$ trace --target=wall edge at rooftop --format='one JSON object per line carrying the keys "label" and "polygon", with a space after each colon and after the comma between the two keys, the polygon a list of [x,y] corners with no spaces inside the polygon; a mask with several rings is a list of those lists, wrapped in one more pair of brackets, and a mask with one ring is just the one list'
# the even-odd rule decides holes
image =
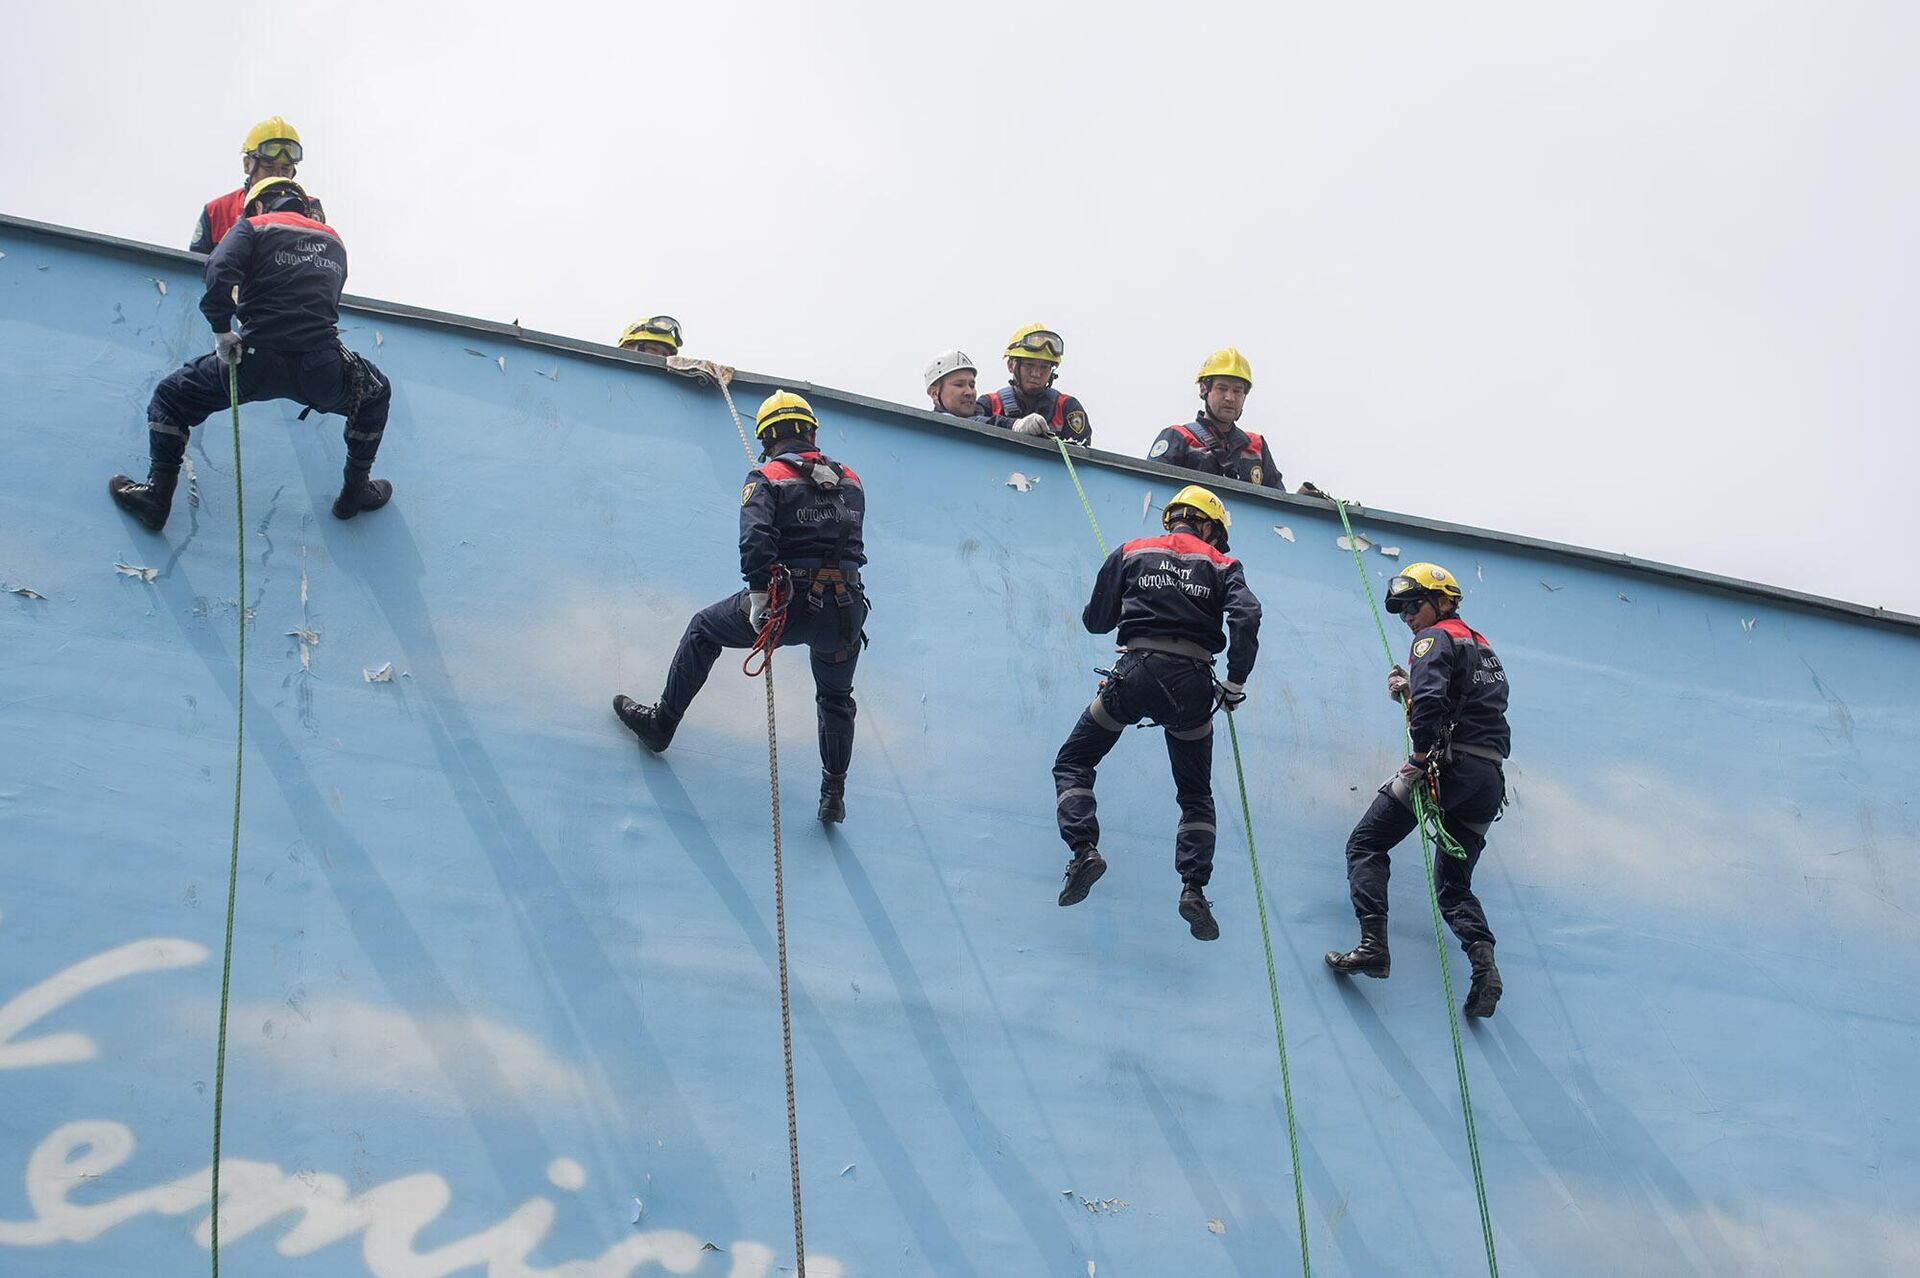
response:
{"label": "wall edge at rooftop", "polygon": [[[1349,513],[1374,527],[1387,526],[1436,535],[1474,538],[1517,549],[1585,563],[1920,633],[1920,616],[1638,557],[1496,530],[1350,504]],[[526,327],[347,293],[341,301],[344,310],[449,328],[537,349],[560,351],[577,357],[650,368],[669,376],[688,376],[669,369],[662,358]],[[1002,447],[1029,449],[1050,458],[1056,455],[1055,446],[910,406],[800,380],[735,368],[734,382],[767,389],[784,387],[809,397],[886,415],[911,429],[968,432],[989,438]],[[200,270],[205,256],[182,250],[24,218],[0,211],[0,230],[73,243],[138,260]],[[1329,505],[1320,499],[1287,494],[1216,476],[1207,485],[1236,498],[1325,515]],[[1090,449],[1081,464],[1134,473],[1158,481],[1189,481],[1195,473],[1142,458]]]}

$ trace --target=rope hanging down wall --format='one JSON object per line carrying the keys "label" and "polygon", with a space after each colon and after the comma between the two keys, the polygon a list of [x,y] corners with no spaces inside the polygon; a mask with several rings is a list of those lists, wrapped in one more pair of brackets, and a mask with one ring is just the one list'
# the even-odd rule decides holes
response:
{"label": "rope hanging down wall", "polygon": [[[1311,1278],[1311,1263],[1297,1135],[1297,1127],[1275,961],[1261,875],[1251,823],[1250,810],[1233,710],[1227,707],[1226,713],[1250,861],[1252,883],[1259,917],[1281,1075],[1300,1242],[1303,1276]],[[1055,440],[1103,556],[1109,551],[1064,439]]]}
{"label": "rope hanging down wall", "polygon": [[[784,623],[790,592],[777,577],[770,585],[769,614],[747,659],[760,655],[765,686],[769,761],[771,825],[778,974],[793,1217],[798,1278],[805,1278],[806,1268],[791,1025],[790,990],[784,906],[784,887],[773,659]],[[698,361],[676,356],[667,361],[676,370],[696,371],[713,380],[720,389],[751,467],[756,461],[740,415],[729,391],[733,369],[707,361]],[[753,673],[743,664],[743,673]]]}
{"label": "rope hanging down wall", "polygon": [[244,734],[245,679],[245,649],[247,624],[244,513],[237,369],[236,363],[228,365],[228,375],[233,433],[237,568],[238,664],[236,702],[236,744],[233,810],[219,1012],[213,1115],[210,1204],[211,1266],[212,1278],[219,1278],[219,1216],[224,1076],[228,1026],[240,832]]}
{"label": "rope hanging down wall", "polygon": [[[1446,838],[1437,813],[1429,808],[1427,795],[1418,783],[1410,787],[1429,891],[1433,926],[1465,1126],[1490,1278],[1498,1278],[1497,1257],[1458,1020],[1441,912],[1439,907],[1429,823]],[[1390,664],[1396,659],[1343,500],[1331,498],[1340,517],[1386,658]],[[1413,750],[1410,727],[1406,742],[1409,756]],[[1449,854],[1464,856],[1464,850],[1447,849]]]}

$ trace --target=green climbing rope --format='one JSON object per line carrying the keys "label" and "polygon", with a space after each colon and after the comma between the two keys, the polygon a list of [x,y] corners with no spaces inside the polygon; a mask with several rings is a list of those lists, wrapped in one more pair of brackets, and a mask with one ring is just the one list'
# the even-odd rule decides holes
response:
{"label": "green climbing rope", "polygon": [[[1251,823],[1250,807],[1232,709],[1226,712],[1250,860],[1252,883],[1258,911],[1281,1074],[1304,1276],[1311,1278],[1311,1265],[1295,1114],[1277,976],[1263,886]],[[1055,439],[1103,556],[1108,548],[1064,440]]]}
{"label": "green climbing rope", "polygon": [[1064,439],[1056,437],[1056,443],[1063,461],[1080,500],[1103,556],[1109,552],[1088,498],[1082,485]]}
{"label": "green climbing rope", "polygon": [[[1497,1258],[1458,1019],[1442,917],[1437,897],[1437,881],[1428,833],[1429,812],[1424,791],[1418,784],[1409,787],[1414,807],[1429,890],[1433,924],[1465,1126],[1490,1278],[1498,1277]],[[1344,502],[1337,498],[1332,498],[1345,532],[1385,655],[1391,664],[1395,658]],[[1407,745],[1411,754],[1412,743],[1409,729]],[[1444,834],[1436,818],[1434,828]]]}
{"label": "green climbing rope", "polygon": [[222,1116],[240,831],[244,731],[246,615],[244,504],[243,496],[237,366],[230,363],[228,375],[233,432],[238,578],[238,666],[236,704],[236,758],[227,904],[221,982],[213,1122],[210,1205],[211,1263],[213,1278],[219,1276],[219,1219]]}
{"label": "green climbing rope", "polygon": [[1303,1273],[1310,1278],[1311,1272],[1304,1194],[1296,1132],[1296,1122],[1276,971],[1263,886],[1251,824],[1249,804],[1233,712],[1230,707],[1226,713],[1247,840],[1253,885],[1260,923],[1281,1073],[1300,1240]]}

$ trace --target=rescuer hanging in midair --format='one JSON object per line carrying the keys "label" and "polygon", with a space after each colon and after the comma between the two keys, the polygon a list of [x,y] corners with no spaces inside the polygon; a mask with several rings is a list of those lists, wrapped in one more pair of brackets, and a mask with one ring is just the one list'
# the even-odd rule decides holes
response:
{"label": "rescuer hanging in midair", "polygon": [[1324,961],[1337,972],[1383,978],[1391,971],[1386,926],[1390,850],[1415,829],[1414,788],[1442,813],[1441,826],[1466,855],[1456,857],[1436,848],[1434,859],[1435,887],[1441,913],[1469,956],[1473,978],[1463,1009],[1468,1016],[1491,1017],[1504,989],[1494,959],[1494,937],[1470,882],[1505,795],[1503,764],[1511,749],[1507,719],[1508,685],[1504,669],[1485,638],[1456,615],[1463,594],[1455,578],[1438,564],[1414,563],[1390,580],[1386,605],[1414,633],[1408,673],[1395,666],[1387,681],[1389,696],[1406,704],[1413,754],[1377,794],[1348,839],[1346,853],[1351,899],[1363,933],[1359,945],[1349,952],[1328,952]]}
{"label": "rescuer hanging in midair", "polygon": [[212,327],[216,352],[196,358],[160,381],[148,408],[150,468],[145,484],[117,474],[109,482],[114,502],[156,532],[166,524],[191,429],[230,403],[229,368],[236,364],[240,403],[286,398],[320,412],[344,415],[347,458],[342,488],[331,508],[340,520],[386,505],[393,489],[388,481],[369,478],[389,414],[391,387],[379,369],[338,340],[339,302],[347,272],[345,248],[336,230],[310,217],[306,192],[290,177],[268,177],[257,183],[247,196],[244,218],[225,236],[208,261],[200,308]]}
{"label": "rescuer hanging in midair", "polygon": [[806,399],[779,389],[758,407],[755,430],[766,460],[749,472],[740,494],[739,547],[745,589],[697,613],[688,624],[672,660],[661,701],[648,707],[620,694],[614,698],[614,711],[650,751],[666,751],[684,714],[704,684],[722,648],[752,648],[772,606],[787,608],[778,646],[803,644],[810,649],[823,773],[818,819],[835,823],[845,818],[845,783],[852,750],[856,709],[852,689],[868,607],[861,580],[865,499],[862,483],[852,469],[826,456],[816,447],[817,419]]}
{"label": "rescuer hanging in midair", "polygon": [[[1200,486],[1187,486],[1163,510],[1164,535],[1131,541],[1110,554],[1100,569],[1082,620],[1089,633],[1104,634],[1117,628],[1122,654],[1058,752],[1053,770],[1060,835],[1072,850],[1058,902],[1065,907],[1082,901],[1107,867],[1097,848],[1099,833],[1094,793],[1095,771],[1128,726],[1147,718],[1163,728],[1182,815],[1175,836],[1175,867],[1183,883],[1178,909],[1195,939],[1216,940],[1220,932],[1203,891],[1210,879],[1215,846],[1215,811],[1211,788],[1213,713],[1217,705],[1239,706],[1257,653],[1261,606],[1247,584],[1242,565],[1228,554],[1228,515],[1218,496]],[[1211,663],[1224,648],[1227,656],[1226,680],[1216,685]]]}

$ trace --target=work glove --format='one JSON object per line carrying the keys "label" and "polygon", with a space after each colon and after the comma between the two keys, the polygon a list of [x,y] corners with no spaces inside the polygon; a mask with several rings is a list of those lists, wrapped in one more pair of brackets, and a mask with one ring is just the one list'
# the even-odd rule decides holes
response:
{"label": "work glove", "polygon": [[1219,681],[1217,685],[1223,707],[1229,711],[1236,709],[1246,701],[1246,695],[1243,684],[1228,681]]}
{"label": "work glove", "polygon": [[753,591],[748,594],[747,609],[749,621],[756,632],[761,628],[769,613],[769,594],[765,591]]}
{"label": "work glove", "polygon": [[215,352],[226,365],[237,365],[241,359],[243,340],[239,334],[229,331],[214,333]]}
{"label": "work glove", "polygon": [[1405,703],[1410,694],[1410,680],[1407,672],[1396,663],[1389,674],[1386,683],[1388,694],[1393,701]]}
{"label": "work glove", "polygon": [[1052,434],[1045,417],[1036,411],[1019,419],[1012,428],[1016,433],[1035,436],[1048,436]]}

